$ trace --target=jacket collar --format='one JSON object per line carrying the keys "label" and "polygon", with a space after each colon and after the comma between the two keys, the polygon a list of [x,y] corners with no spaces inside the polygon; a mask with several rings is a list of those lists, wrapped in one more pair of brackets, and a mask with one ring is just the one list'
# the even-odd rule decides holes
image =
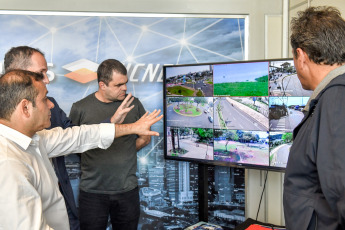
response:
{"label": "jacket collar", "polygon": [[307,113],[309,110],[311,101],[316,98],[325,87],[335,78],[345,73],[345,65],[343,65],[333,70],[329,73],[326,76],[320,83],[313,92],[306,105],[304,109],[303,108],[303,113]]}

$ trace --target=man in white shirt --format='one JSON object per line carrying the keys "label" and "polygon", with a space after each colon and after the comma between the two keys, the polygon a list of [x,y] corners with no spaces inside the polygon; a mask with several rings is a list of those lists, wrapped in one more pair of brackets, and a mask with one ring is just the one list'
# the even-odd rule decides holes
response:
{"label": "man in white shirt", "polygon": [[0,183],[0,229],[4,230],[23,229],[47,229],[64,230],[69,229],[68,216],[63,198],[59,190],[56,176],[51,164],[49,158],[72,153],[85,151],[94,148],[106,148],[110,146],[114,138],[129,134],[146,135],[158,135],[158,133],[150,130],[151,126],[163,117],[159,115],[160,111],[155,111],[150,114],[146,113],[143,117],[133,124],[116,125],[112,124],[88,125],[66,129],[56,128],[49,130],[42,130],[50,126],[51,109],[54,105],[47,97],[47,90],[40,74],[22,70],[13,70],[3,75],[0,79]]}

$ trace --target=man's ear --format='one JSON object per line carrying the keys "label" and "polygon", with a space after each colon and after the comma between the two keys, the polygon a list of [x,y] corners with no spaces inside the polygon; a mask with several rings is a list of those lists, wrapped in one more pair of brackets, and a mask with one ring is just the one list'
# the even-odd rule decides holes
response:
{"label": "man's ear", "polygon": [[104,89],[105,85],[106,86],[104,82],[102,81],[101,80],[98,84],[100,89]]}
{"label": "man's ear", "polygon": [[32,104],[29,100],[25,99],[23,99],[19,104],[18,106],[21,114],[23,114],[26,118],[30,117],[32,108]]}
{"label": "man's ear", "polygon": [[309,60],[310,61],[308,56],[307,53],[300,48],[297,48],[296,51],[297,54],[297,58],[296,58],[300,67],[303,68],[305,68],[305,65],[308,64]]}

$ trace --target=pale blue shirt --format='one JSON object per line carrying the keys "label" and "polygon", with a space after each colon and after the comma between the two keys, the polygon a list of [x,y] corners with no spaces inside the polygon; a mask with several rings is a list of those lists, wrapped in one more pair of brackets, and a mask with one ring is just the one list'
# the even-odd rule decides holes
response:
{"label": "pale blue shirt", "polygon": [[72,153],[78,153],[98,147],[104,149],[108,148],[114,140],[115,134],[114,124],[86,125],[65,129],[59,127],[49,130],[43,130],[37,133],[31,138],[19,132],[1,124],[0,125],[0,230],[12,230],[16,229],[25,230],[39,230],[44,229],[69,230],[69,223],[65,203],[58,187],[58,181],[53,168],[50,162],[49,158],[65,155]]}

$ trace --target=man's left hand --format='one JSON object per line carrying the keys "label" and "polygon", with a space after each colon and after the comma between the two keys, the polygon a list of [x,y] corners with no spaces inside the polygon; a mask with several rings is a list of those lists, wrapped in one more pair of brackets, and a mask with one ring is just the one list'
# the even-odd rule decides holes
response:
{"label": "man's left hand", "polygon": [[121,124],[124,120],[126,116],[134,107],[134,105],[130,106],[131,103],[133,102],[134,98],[130,92],[123,101],[119,107],[116,111],[114,115],[110,118],[111,123],[117,124]]}

